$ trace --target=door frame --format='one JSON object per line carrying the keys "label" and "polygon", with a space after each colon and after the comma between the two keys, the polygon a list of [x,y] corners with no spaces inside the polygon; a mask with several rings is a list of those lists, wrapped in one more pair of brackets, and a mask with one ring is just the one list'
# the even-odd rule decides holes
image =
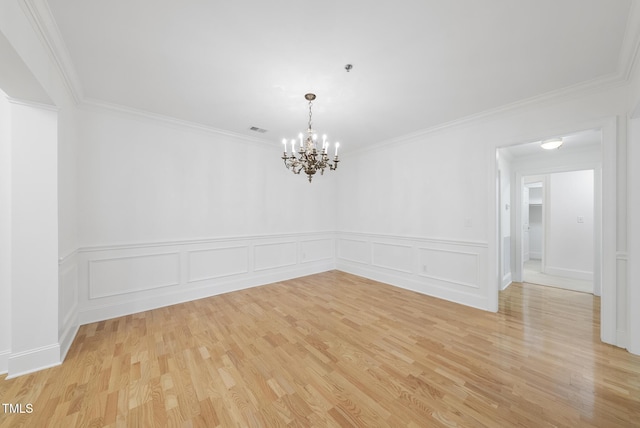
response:
{"label": "door frame", "polygon": [[[600,201],[600,211],[595,213],[595,234],[600,243],[595,250],[597,259],[594,268],[594,282],[597,277],[601,286],[601,340],[606,343],[624,347],[626,338],[618,337],[617,330],[617,279],[617,160],[618,120],[616,116],[577,124],[573,126],[552,130],[515,141],[490,146],[487,154],[493,166],[488,172],[489,179],[488,230],[488,255],[489,259],[487,309],[498,312],[498,306],[501,277],[497,240],[499,236],[498,219],[499,204],[497,178],[499,149],[518,144],[543,140],[549,136],[566,135],[588,129],[600,129],[602,137],[599,168],[595,174],[596,199]],[[511,205],[517,209],[519,205],[513,201]],[[583,167],[579,169],[592,169]],[[626,317],[626,313],[620,315]]]}

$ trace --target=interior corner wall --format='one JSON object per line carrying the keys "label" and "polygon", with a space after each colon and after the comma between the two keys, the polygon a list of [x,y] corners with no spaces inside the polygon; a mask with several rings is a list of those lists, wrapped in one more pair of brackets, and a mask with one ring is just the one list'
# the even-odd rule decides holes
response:
{"label": "interior corner wall", "polygon": [[8,372],[8,360],[11,350],[11,157],[10,134],[10,107],[4,93],[0,89],[0,374]]}
{"label": "interior corner wall", "polygon": [[250,139],[124,111],[86,106],[79,111],[80,122],[78,161],[79,250],[78,255],[80,324],[220,293],[328,270],[334,268],[335,190],[336,171],[315,176],[310,184],[305,175],[294,175],[282,165],[280,146]]}
{"label": "interior corner wall", "polygon": [[486,275],[489,268],[489,251],[487,243],[489,189],[487,183],[490,156],[485,141],[470,127],[459,127],[414,138],[394,144],[361,151],[344,157],[338,197],[338,238],[337,267],[342,270],[409,289],[484,309],[489,307]]}

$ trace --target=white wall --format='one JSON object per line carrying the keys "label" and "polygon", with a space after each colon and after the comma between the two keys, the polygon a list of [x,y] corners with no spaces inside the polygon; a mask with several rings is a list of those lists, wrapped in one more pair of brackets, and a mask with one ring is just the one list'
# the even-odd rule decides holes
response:
{"label": "white wall", "polygon": [[58,342],[58,257],[57,140],[57,114],[49,107],[42,107],[11,101],[11,292],[11,352],[8,362],[8,369],[10,377],[60,363],[60,348]]}
{"label": "white wall", "polygon": [[344,156],[337,200],[339,241],[337,267],[343,270],[477,307],[488,308],[486,279],[487,261],[486,229],[488,192],[486,179],[488,167],[487,148],[470,129],[459,128],[436,134],[417,137],[396,145],[384,146]]}
{"label": "white wall", "polygon": [[0,89],[0,373],[6,373],[8,369],[8,360],[11,348],[11,180],[10,107],[4,93]]}
{"label": "white wall", "polygon": [[[616,164],[627,159],[616,159],[616,145],[626,145],[626,135],[617,132],[615,117],[625,117],[625,88],[592,91],[582,96],[560,97],[499,112],[395,141],[343,157],[345,168],[341,177],[337,224],[339,235],[350,236],[348,258],[341,255],[340,242],[338,248],[338,268],[452,300],[491,310],[497,310],[497,291],[500,280],[498,257],[498,238],[496,183],[497,175],[496,148],[599,127],[606,127],[608,145],[602,159],[605,181],[606,223],[615,231],[616,191]],[[607,306],[607,331],[602,338],[615,343],[616,307],[618,292],[626,287],[625,283],[616,284],[616,241],[607,231],[604,247],[606,253],[604,267],[609,283],[614,282],[612,295],[604,299]],[[403,250],[405,257],[411,257],[410,267],[389,263],[376,263],[371,254],[371,242],[378,237],[411,248]],[[449,270],[432,275],[427,270],[439,261],[435,256],[425,269],[415,247],[428,242],[447,242],[458,249],[440,248],[437,257],[443,257]],[[474,254],[473,248],[480,248],[478,259],[486,260],[486,276],[479,272],[463,279],[458,276],[456,256],[460,253]],[[407,246],[406,240],[419,243]]]}
{"label": "white wall", "polygon": [[144,115],[93,106],[79,111],[80,128],[78,204],[79,214],[78,293],[80,323],[88,322],[237,289],[327,270],[334,268],[335,188],[337,171],[316,176],[310,184],[304,175],[294,175],[283,166],[278,142],[271,145],[241,137],[156,119]]}
{"label": "white wall", "polygon": [[83,109],[80,114],[82,144],[79,149],[79,218],[81,247],[89,247],[99,245],[200,239],[300,232],[331,231],[335,228],[335,202],[332,198],[336,171],[317,177],[310,184],[303,175],[295,176],[283,166],[279,146],[245,140],[238,137],[177,126],[127,114],[94,109]]}
{"label": "white wall", "polygon": [[588,280],[593,280],[594,250],[594,176],[593,170],[584,170],[550,174],[547,188],[548,200],[547,206],[545,272],[550,274]]}

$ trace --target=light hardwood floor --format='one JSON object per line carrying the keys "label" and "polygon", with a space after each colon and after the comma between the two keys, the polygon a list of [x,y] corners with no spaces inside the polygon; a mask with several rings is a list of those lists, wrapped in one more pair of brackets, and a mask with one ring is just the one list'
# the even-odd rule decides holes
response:
{"label": "light hardwood floor", "polygon": [[0,414],[0,426],[51,427],[163,427],[310,426],[423,427],[438,426],[613,427],[640,426],[640,357],[599,342],[599,299],[587,294],[526,284],[514,284],[501,294],[499,314],[490,313],[443,301],[340,272],[333,271],[82,326],[63,365],[8,381],[0,376],[0,395],[2,403],[32,403],[33,413],[17,415]]}

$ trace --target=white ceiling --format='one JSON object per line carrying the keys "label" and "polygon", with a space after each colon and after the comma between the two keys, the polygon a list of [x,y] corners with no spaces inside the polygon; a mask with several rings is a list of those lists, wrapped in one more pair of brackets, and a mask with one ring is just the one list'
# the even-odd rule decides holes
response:
{"label": "white ceiling", "polygon": [[[85,101],[95,100],[175,118],[278,143],[285,137],[291,138],[305,130],[308,112],[304,94],[311,91],[318,95],[314,105],[314,128],[348,150],[382,142],[543,94],[621,74],[629,59],[624,47],[628,42],[627,22],[633,0],[325,0],[321,1],[299,0],[117,0],[101,1],[47,0],[70,60],[68,74],[76,77],[75,88]],[[248,130],[252,125],[269,131],[261,135]],[[343,66],[353,63],[353,70],[347,74]]]}

